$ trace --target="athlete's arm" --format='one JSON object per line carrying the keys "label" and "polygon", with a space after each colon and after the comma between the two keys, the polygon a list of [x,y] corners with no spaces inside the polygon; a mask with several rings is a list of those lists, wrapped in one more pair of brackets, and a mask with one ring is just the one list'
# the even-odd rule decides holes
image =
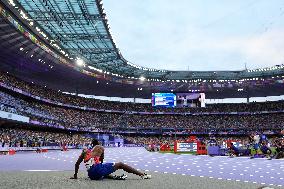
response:
{"label": "athlete's arm", "polygon": [[77,179],[78,169],[79,171],[79,166],[83,160],[84,159],[83,156],[83,152],[79,157],[76,163],[75,164],[75,172],[73,177],[70,178],[73,179]]}

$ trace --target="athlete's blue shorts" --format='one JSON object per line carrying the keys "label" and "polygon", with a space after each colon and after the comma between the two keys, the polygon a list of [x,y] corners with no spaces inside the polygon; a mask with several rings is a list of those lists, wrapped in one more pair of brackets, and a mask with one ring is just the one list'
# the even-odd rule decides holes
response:
{"label": "athlete's blue shorts", "polygon": [[259,149],[259,144],[257,143],[258,144],[254,144],[254,149],[257,150]]}
{"label": "athlete's blue shorts", "polygon": [[96,164],[92,165],[90,169],[88,171],[88,175],[91,180],[98,180],[103,178],[103,177],[108,175],[114,172],[115,172],[114,165],[114,163],[104,163],[102,164]]}

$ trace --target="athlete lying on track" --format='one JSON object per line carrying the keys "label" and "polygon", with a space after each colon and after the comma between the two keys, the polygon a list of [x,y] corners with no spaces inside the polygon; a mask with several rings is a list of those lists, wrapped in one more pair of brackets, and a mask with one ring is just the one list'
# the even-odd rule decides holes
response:
{"label": "athlete lying on track", "polygon": [[121,162],[115,163],[103,163],[104,157],[104,147],[98,144],[100,143],[95,139],[93,139],[92,143],[93,149],[84,149],[80,155],[75,165],[75,171],[74,176],[70,178],[73,179],[77,179],[77,174],[81,163],[83,160],[87,169],[88,175],[91,180],[97,180],[105,178],[110,178],[117,179],[121,178],[122,179],[126,178],[124,176],[120,177],[118,177],[110,175],[110,174],[115,172],[116,170],[121,169],[129,173],[131,173],[139,176],[143,179],[150,179],[152,175],[148,175],[137,170]]}

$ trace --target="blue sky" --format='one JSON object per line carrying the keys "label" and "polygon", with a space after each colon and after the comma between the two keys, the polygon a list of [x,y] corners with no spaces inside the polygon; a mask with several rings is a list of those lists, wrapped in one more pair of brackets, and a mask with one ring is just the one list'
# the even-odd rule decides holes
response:
{"label": "blue sky", "polygon": [[114,39],[123,56],[130,62],[139,65],[152,68],[175,70],[206,70],[210,71],[217,70],[243,70],[246,62],[248,69],[284,64],[284,0],[179,0],[175,1],[171,0],[104,0],[103,3],[111,30]]}

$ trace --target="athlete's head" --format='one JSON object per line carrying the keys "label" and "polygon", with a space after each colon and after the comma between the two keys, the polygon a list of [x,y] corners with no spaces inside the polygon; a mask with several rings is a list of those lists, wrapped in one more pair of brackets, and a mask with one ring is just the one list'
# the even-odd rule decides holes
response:
{"label": "athlete's head", "polygon": [[99,145],[99,141],[97,139],[93,139],[92,141],[92,145],[93,147],[97,145]]}

